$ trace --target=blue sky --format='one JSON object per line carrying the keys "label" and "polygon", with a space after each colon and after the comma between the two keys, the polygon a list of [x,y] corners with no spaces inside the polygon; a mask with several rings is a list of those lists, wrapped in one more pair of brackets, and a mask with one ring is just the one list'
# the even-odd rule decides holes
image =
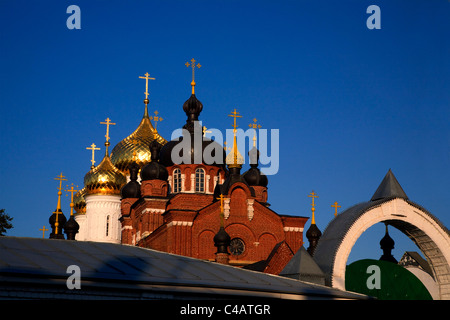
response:
{"label": "blue sky", "polygon": [[[235,108],[244,116],[237,124],[244,128],[256,117],[264,129],[280,129],[280,168],[277,175],[269,177],[269,200],[272,209],[281,214],[310,216],[310,199],[306,196],[314,189],[317,193],[316,221],[322,232],[333,217],[332,203],[336,201],[345,209],[357,203],[369,200],[390,167],[410,199],[428,209],[448,227],[450,223],[448,206],[450,174],[450,19],[450,2],[446,1],[177,1],[8,1],[0,0],[0,76],[1,140],[0,207],[13,217],[14,228],[7,235],[38,237],[56,206],[58,181],[53,180],[61,171],[73,184],[82,186],[84,176],[90,169],[90,151],[86,150],[93,142],[103,150],[105,127],[99,123],[108,117],[117,124],[110,129],[112,147],[137,127],[142,116],[145,82],[137,77],[148,71],[156,80],[150,82],[150,113],[157,109],[164,120],[157,127],[166,139],[186,121],[181,105],[190,95],[191,71],[183,64],[194,57],[203,67],[196,73],[196,94],[205,106],[200,118],[208,128],[231,129],[231,118],[226,116]],[[352,252],[351,259],[378,258],[381,254],[378,243],[384,234],[384,226],[375,226],[364,233]],[[369,30],[366,26],[367,6],[377,4],[381,10],[381,30]],[[73,3],[81,8],[81,30],[68,30],[66,8]],[[405,236],[392,230],[391,235],[398,242],[393,254],[399,259],[404,250],[418,250]],[[63,197],[63,212],[69,216],[69,197]]]}

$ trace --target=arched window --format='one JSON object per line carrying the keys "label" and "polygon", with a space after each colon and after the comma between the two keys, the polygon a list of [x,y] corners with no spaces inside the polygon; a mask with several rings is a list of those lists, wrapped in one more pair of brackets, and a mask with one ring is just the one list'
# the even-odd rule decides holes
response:
{"label": "arched window", "polygon": [[197,168],[195,172],[195,192],[204,192],[205,178],[205,173],[204,169],[200,168]]}
{"label": "arched window", "polygon": [[174,193],[178,193],[181,192],[181,182],[182,184],[181,177],[181,170],[177,168],[173,172],[173,191]]}
{"label": "arched window", "polygon": [[109,214],[106,218],[106,237],[108,237],[109,233],[109,223],[110,217]]}

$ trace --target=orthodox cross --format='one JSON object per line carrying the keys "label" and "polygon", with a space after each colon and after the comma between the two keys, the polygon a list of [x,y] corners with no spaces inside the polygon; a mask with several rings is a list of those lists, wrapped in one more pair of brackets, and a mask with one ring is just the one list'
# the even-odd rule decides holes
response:
{"label": "orthodox cross", "polygon": [[67,181],[66,177],[63,176],[62,171],[61,174],[55,178],[53,179],[55,180],[59,180],[60,182],[58,190],[58,199],[56,211],[54,213],[56,214],[55,229],[55,234],[58,234],[58,228],[59,224],[58,220],[59,216],[59,212],[61,211],[61,205],[62,185],[62,181]]}
{"label": "orthodox cross", "polygon": [[335,202],[334,205],[332,205],[330,206],[335,208],[335,213],[334,214],[336,218],[337,215],[337,208],[341,208],[342,207],[338,205],[338,202]]}
{"label": "orthodox cross", "polygon": [[242,118],[242,116],[238,114],[240,113],[236,111],[236,109],[234,109],[234,111],[229,115],[227,115],[234,118],[234,122],[232,126],[233,126],[234,130],[235,133],[236,131],[237,126],[236,122],[236,118]]}
{"label": "orthodox cross", "polygon": [[96,148],[96,145],[93,143],[90,148],[88,147],[85,148],[88,150],[92,150],[92,157],[91,161],[92,165],[91,164],[91,168],[92,170],[95,166],[94,167],[95,162],[94,157],[95,159],[95,150],[100,150],[100,148]]}
{"label": "orthodox cross", "polygon": [[199,68],[202,66],[199,63],[195,64],[196,62],[195,58],[191,59],[191,63],[187,62],[185,63],[186,67],[192,66],[192,80],[191,84],[192,88],[192,94],[195,94],[195,89],[194,89],[196,84],[195,81],[195,67]]}
{"label": "orthodox cross", "polygon": [[43,234],[42,238],[45,238],[45,231],[48,231],[50,229],[45,228],[45,224],[42,229],[40,229],[38,230],[43,232]]}
{"label": "orthodox cross", "polygon": [[163,119],[164,118],[160,117],[157,116],[159,112],[156,109],[154,112],[155,116],[150,117],[149,119],[154,121],[154,127],[156,131],[157,126],[157,122],[159,121],[163,121]]}
{"label": "orthodox cross", "polygon": [[204,137],[206,134],[207,133],[212,133],[212,131],[208,131],[206,126],[203,126],[202,129],[202,133]]}
{"label": "orthodox cross", "polygon": [[145,98],[144,103],[148,104],[148,95],[149,97],[148,88],[148,80],[155,80],[155,78],[151,78],[149,73],[148,72],[143,76],[139,76],[140,79],[145,79],[146,81],[146,90],[144,94],[145,94]]}
{"label": "orthodox cross", "polygon": [[224,198],[223,194],[220,194],[220,197],[219,197],[215,199],[220,200],[220,211],[221,209],[220,215],[220,219],[221,227],[223,227],[224,208],[223,204],[224,200]]}
{"label": "orthodox cross", "polygon": [[109,134],[109,126],[112,125],[116,125],[116,123],[112,123],[110,119],[108,118],[104,121],[106,122],[100,122],[100,124],[105,124],[107,128],[106,131],[106,136],[105,134],[106,140],[108,143],[110,139]]}
{"label": "orthodox cross", "polygon": [[[73,216],[73,209],[74,205],[73,200],[73,196],[74,192],[78,192],[79,190],[74,189],[73,182],[71,185],[71,189],[64,190],[67,191],[65,192],[71,193],[71,201],[70,206],[71,210],[70,215]],[[78,186],[77,187],[78,189]]]}
{"label": "orthodox cross", "polygon": [[100,122],[100,124],[105,124],[107,128],[106,129],[106,133],[105,137],[106,137],[105,147],[106,145],[105,156],[107,156],[109,155],[108,150],[109,144],[110,146],[109,139],[110,141],[109,132],[109,126],[112,125],[116,125],[116,123],[112,123],[110,119],[108,118],[104,121],[106,122]]}
{"label": "orthodox cross", "polygon": [[229,116],[234,118],[233,129],[234,136],[233,139],[234,139],[233,144],[233,165],[237,165],[237,158],[238,154],[237,143],[236,133],[237,131],[236,129],[238,126],[236,122],[237,117],[238,118],[242,118],[242,117],[234,108],[234,110]]}
{"label": "orthodox cross", "polygon": [[314,199],[319,197],[317,195],[313,190],[312,192],[307,196],[312,198],[312,205],[311,203],[312,209],[311,208],[312,212],[312,217],[311,224],[315,224],[315,214],[314,216],[315,210],[315,206]]}

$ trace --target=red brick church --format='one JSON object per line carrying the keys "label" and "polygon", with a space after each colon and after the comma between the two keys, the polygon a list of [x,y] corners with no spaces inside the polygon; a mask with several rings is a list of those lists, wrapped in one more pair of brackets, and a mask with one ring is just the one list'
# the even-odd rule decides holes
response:
{"label": "red brick church", "polygon": [[[280,215],[270,209],[268,202],[268,178],[258,169],[258,157],[259,153],[255,147],[249,152],[250,166],[248,171],[241,173],[242,162],[235,160],[242,155],[238,154],[235,140],[234,150],[226,157],[223,146],[214,141],[203,136],[199,118],[203,106],[194,93],[194,82],[192,96],[183,104],[183,109],[187,116],[187,120],[183,127],[185,135],[169,142],[154,140],[150,143],[151,161],[141,167],[134,161],[129,166],[130,180],[121,190],[121,223],[122,227],[121,242],[125,244],[134,245],[201,259],[217,261],[220,253],[227,256],[226,262],[236,266],[246,266],[257,263],[263,263],[265,272],[278,273],[303,244],[303,230],[308,217]],[[220,230],[224,231],[227,243],[224,249],[220,247]],[[195,136],[199,134],[202,138],[201,148],[194,149]],[[212,151],[213,161],[204,158],[204,150]],[[180,143],[191,144],[188,154],[182,154],[187,148],[180,148]],[[173,161],[172,154],[177,154],[184,160],[180,162]],[[228,161],[231,154],[235,161]]]}

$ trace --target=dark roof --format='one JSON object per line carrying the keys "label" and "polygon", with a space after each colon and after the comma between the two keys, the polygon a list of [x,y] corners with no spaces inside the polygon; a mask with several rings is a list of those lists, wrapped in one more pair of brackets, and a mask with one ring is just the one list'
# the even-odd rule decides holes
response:
{"label": "dark roof", "polygon": [[[61,298],[65,299],[108,298],[113,296],[120,299],[171,298],[199,297],[203,298],[234,297],[288,298],[295,299],[310,298],[331,299],[341,298],[350,299],[366,299],[366,296],[286,278],[206,261],[133,246],[94,242],[11,237],[0,237],[0,298]],[[71,265],[79,266],[81,274],[81,290],[67,290],[66,283],[69,276],[66,269]]]}
{"label": "dark roof", "polygon": [[379,186],[370,200],[373,201],[393,197],[402,198],[407,200],[408,198],[406,194],[395,177],[390,168]]}
{"label": "dark roof", "polygon": [[282,271],[281,271],[279,275],[308,282],[321,284],[325,284],[325,275],[306,249],[302,246],[295,254]]}

